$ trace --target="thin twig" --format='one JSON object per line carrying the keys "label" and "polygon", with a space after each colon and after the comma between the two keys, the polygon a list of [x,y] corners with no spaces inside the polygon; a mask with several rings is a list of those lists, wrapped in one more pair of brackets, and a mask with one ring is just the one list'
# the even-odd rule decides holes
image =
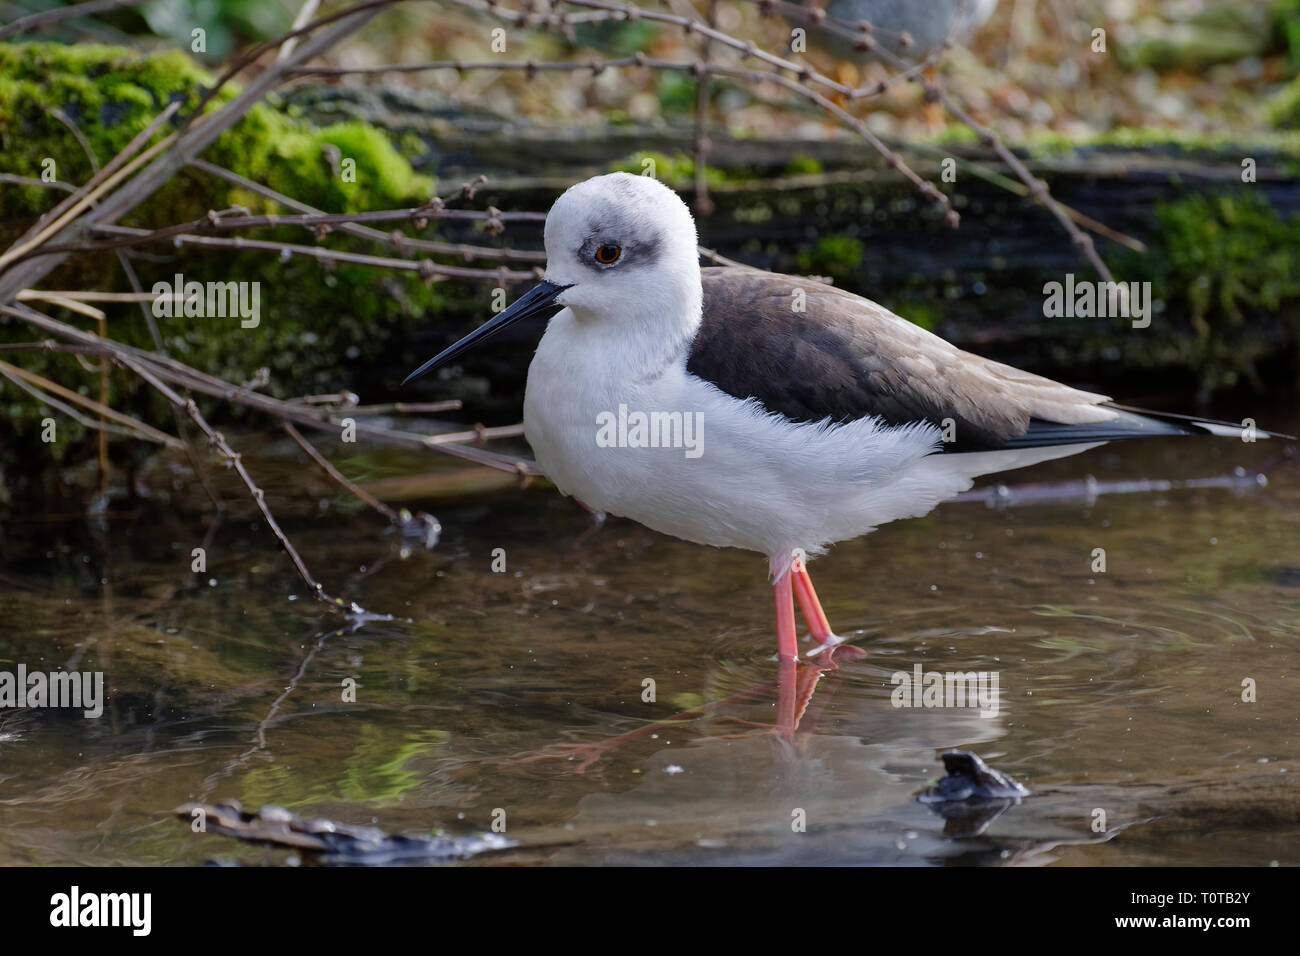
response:
{"label": "thin twig", "polygon": [[44,340],[37,342],[29,342],[7,343],[0,344],[0,352],[50,352],[64,354],[105,356],[104,349],[88,346],[70,345],[58,343],[53,340]]}
{"label": "thin twig", "polygon": [[[527,250],[497,249],[467,244],[440,242],[415,238],[399,232],[385,233],[354,221],[337,224],[339,231],[362,238],[391,245],[402,251],[418,250],[438,254],[459,256],[467,260],[486,258],[506,261],[545,262],[545,253]],[[218,177],[299,212],[318,216],[325,215],[322,211],[227,169],[201,159],[196,159],[189,163],[191,167]]]}
{"label": "thin twig", "polygon": [[36,178],[7,173],[0,173],[0,182],[9,183],[19,185],[59,189],[71,193],[76,191],[78,187],[66,182],[55,180],[47,181]]}
{"label": "thin twig", "polygon": [[348,413],[352,415],[381,416],[386,415],[418,415],[460,410],[463,406],[462,400],[457,399],[428,402],[401,402],[367,405],[359,405],[348,408]]}
{"label": "thin twig", "polygon": [[85,154],[92,168],[92,174],[98,173],[101,167],[97,157],[88,141],[78,126],[60,109],[56,107],[45,107],[45,111],[52,116],[70,130]]}
{"label": "thin twig", "polygon": [[[535,281],[541,277],[541,268],[523,271],[500,268],[494,270],[442,265],[429,259],[399,259],[278,241],[190,234],[183,233],[157,237],[153,231],[105,225],[93,227],[97,231],[119,234],[119,239],[106,241],[68,244],[69,251],[91,251],[167,241],[177,246],[187,245],[203,247],[264,250],[286,255],[298,255],[324,262],[340,262],[415,273],[427,280],[442,277],[510,283]],[[45,246],[37,254],[60,252],[59,247]]]}
{"label": "thin twig", "polygon": [[[342,423],[337,415],[278,400],[207,374],[169,357],[148,352],[94,335],[45,315],[25,305],[12,306],[0,304],[0,311],[73,342],[94,348],[101,354],[127,357],[147,367],[164,380],[220,399],[254,408],[280,419],[337,433]],[[534,462],[485,450],[457,442],[517,434],[521,426],[431,436],[355,422],[356,435],[385,443],[434,450],[525,478],[543,475]]]}
{"label": "thin twig", "polygon": [[81,395],[31,371],[0,361],[0,367],[42,389],[55,394],[68,401],[73,402],[95,412],[103,418],[111,419],[139,433],[139,437],[177,449],[184,445],[178,439],[146,424],[131,416],[113,409],[102,402],[98,402]]}
{"label": "thin twig", "polygon": [[[226,509],[226,505],[208,474],[207,469],[195,453],[191,441],[184,442],[184,451],[191,468],[212,505],[218,513],[218,520]],[[167,350],[151,308],[140,300],[140,310],[157,352],[166,356]],[[144,294],[142,284],[125,250],[117,250],[116,254],[135,296]],[[178,434],[187,438],[186,420],[179,409],[169,404]],[[210,531],[216,530],[214,524]]]}
{"label": "thin twig", "polygon": [[91,0],[88,2],[41,11],[18,19],[7,25],[0,28],[0,39],[32,30],[44,25],[76,17],[93,15],[122,7],[141,4],[145,0]]}
{"label": "thin twig", "polygon": [[62,290],[26,289],[19,292],[15,298],[19,301],[38,300],[52,300],[59,299],[80,302],[137,303],[151,303],[160,299],[168,299],[184,301],[184,296],[177,297],[175,293],[162,294],[140,291],[126,292],[109,292],[78,290]]}
{"label": "thin twig", "polygon": [[390,523],[396,526],[402,523],[401,518],[398,512],[348,479],[308,441],[301,434],[291,422],[283,422],[282,427],[299,446],[326,474],[349,492],[388,519]]}
{"label": "thin twig", "polygon": [[[305,0],[291,25],[291,29],[297,30],[306,26],[314,15],[319,6],[319,0]],[[298,43],[298,37],[290,37],[281,47],[277,55],[277,60],[285,60],[293,51]]]}
{"label": "thin twig", "polygon": [[[707,156],[710,145],[707,133],[707,127],[710,85],[710,73],[701,73],[697,80],[694,136],[693,140],[694,154],[694,178],[696,214],[708,217],[714,209],[714,202],[709,198],[706,172]],[[718,0],[710,0],[706,17],[709,26],[716,26],[716,16]],[[706,36],[702,41],[700,57],[708,63],[712,41]]]}
{"label": "thin twig", "polygon": [[38,290],[21,290],[15,297],[15,301],[45,301],[63,308],[99,321],[107,317],[103,311],[87,304],[82,299],[62,295],[56,292],[45,292]]}
{"label": "thin twig", "polygon": [[314,577],[271,511],[265,500],[265,493],[253,480],[244,463],[241,455],[232,448],[221,433],[213,429],[202,415],[194,401],[184,399],[143,365],[120,353],[113,356],[115,362],[132,371],[176,407],[184,411],[201,431],[207,436],[210,446],[216,450],[236,472],[247,488],[268,526],[285,551],[299,576],[307,586],[314,597],[334,607],[345,608],[352,613],[365,614],[365,610],[354,602],[350,604],[330,595]]}
{"label": "thin twig", "polygon": [[[545,263],[546,252],[529,250],[503,249],[417,239],[400,233],[387,233],[367,227],[354,221],[338,224],[338,230],[358,237],[387,242],[401,250],[417,250],[440,254],[461,256],[466,259],[489,258],[512,261]],[[318,216],[324,214],[319,210],[231,171],[201,159],[190,162],[191,167],[219,177],[300,212]],[[738,262],[722,256],[715,251],[700,246],[700,255],[719,265],[740,266]],[[529,221],[537,221],[537,214],[529,213]]]}

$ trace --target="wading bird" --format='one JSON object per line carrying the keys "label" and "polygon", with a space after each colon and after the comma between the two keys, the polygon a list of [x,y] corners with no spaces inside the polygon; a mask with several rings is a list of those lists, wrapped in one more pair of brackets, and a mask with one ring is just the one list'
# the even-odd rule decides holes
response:
{"label": "wading bird", "polygon": [[615,172],[578,183],[556,200],[544,225],[547,265],[543,280],[504,311],[417,369],[408,382],[527,316],[551,317],[529,369],[524,408],[525,434],[541,467],[559,489],[594,510],[631,518],[657,531],[700,544],[747,549],[767,555],[774,584],[779,658],[792,664],[798,657],[793,601],[797,600],[819,652],[839,643],[818,601],[804,559],[892,520],[920,515],[971,486],[974,477],[1070,455],[1112,440],[1173,435],[1242,436],[1241,426],[1119,407],[1107,398],[965,352],[865,298],[807,279],[740,267],[699,267],[695,221],[676,193],[652,178]]}

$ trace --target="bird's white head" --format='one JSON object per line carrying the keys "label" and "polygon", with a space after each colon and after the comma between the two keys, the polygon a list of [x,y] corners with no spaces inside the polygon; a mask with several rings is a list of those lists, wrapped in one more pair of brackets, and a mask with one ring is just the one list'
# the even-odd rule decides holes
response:
{"label": "bird's white head", "polygon": [[643,351],[664,354],[698,327],[703,301],[695,223],[685,203],[670,189],[653,178],[620,172],[595,177],[572,186],[555,202],[547,216],[544,233],[547,261],[544,279],[497,316],[411,373],[406,382],[453,358],[508,325],[526,317],[551,315],[568,306],[578,322],[608,329],[609,334],[628,344],[639,339]]}
{"label": "bird's white head", "polygon": [[696,226],[689,210],[675,192],[653,178],[620,172],[592,178],[572,186],[552,206],[545,225],[546,280],[566,288],[555,301],[572,308],[580,320],[614,318],[624,322],[634,321],[642,311],[648,316],[675,314],[690,306],[698,316],[700,281]]}

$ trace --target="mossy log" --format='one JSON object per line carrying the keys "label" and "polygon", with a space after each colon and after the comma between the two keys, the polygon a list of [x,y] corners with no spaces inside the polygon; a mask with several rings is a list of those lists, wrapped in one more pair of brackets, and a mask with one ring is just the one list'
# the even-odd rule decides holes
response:
{"label": "mossy log", "polygon": [[[1015,150],[1061,202],[1138,244],[1093,236],[1118,280],[1151,283],[1155,312],[1150,328],[1134,329],[1128,321],[1050,318],[1044,314],[1044,285],[1073,273],[1079,280],[1095,278],[1057,223],[1008,172],[995,153],[961,129],[947,142],[896,145],[914,168],[949,193],[963,220],[957,231],[859,139],[837,134],[814,140],[743,138],[711,129],[706,177],[715,211],[699,220],[701,242],[725,256],[776,271],[826,275],[969,348],[1040,371],[1104,384],[1157,371],[1178,389],[1197,389],[1204,399],[1219,388],[1296,381],[1300,347],[1300,134],[1262,134],[1255,142],[1130,129],[1084,145],[1049,137]],[[689,196],[694,187],[693,129],[658,125],[555,129],[450,105],[433,93],[379,88],[301,87],[289,97],[292,110],[320,122],[356,118],[387,129],[417,167],[450,181],[485,173],[491,178],[481,197],[499,208],[546,208],[563,188],[590,175],[619,168],[642,173],[653,160],[654,173]],[[514,355],[470,356],[466,365],[480,383],[490,374],[514,387],[520,383],[535,329],[522,333]],[[482,317],[476,314],[450,328],[426,329],[426,351],[438,349]],[[513,243],[540,245],[536,229],[531,237],[514,231]],[[948,159],[955,161],[955,182],[942,177]]]}

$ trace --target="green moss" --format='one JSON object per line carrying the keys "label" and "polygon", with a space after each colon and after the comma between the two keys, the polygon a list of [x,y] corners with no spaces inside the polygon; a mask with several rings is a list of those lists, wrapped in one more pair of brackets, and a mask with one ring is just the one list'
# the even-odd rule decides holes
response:
{"label": "green moss", "polygon": [[1297,77],[1283,87],[1266,101],[1264,108],[1267,121],[1272,125],[1278,127],[1293,127],[1300,126],[1300,77]]}
{"label": "green moss", "polygon": [[1151,68],[1157,70],[1202,70],[1217,64],[1238,62],[1248,57],[1264,55],[1269,50],[1275,39],[1273,19],[1269,12],[1251,4],[1214,5],[1173,22],[1166,22],[1141,30],[1131,42],[1115,45],[1115,52],[1125,66]]}
{"label": "green moss", "polygon": [[[215,79],[177,50],[148,56],[110,45],[0,44],[0,154],[5,155],[7,171],[39,177],[45,158],[55,159],[58,179],[78,184],[92,176],[91,164],[69,129],[49,114],[54,107],[68,115],[86,137],[100,164],[108,162],[172,100],[179,99],[190,109]],[[356,122],[316,128],[289,118],[264,104],[257,104],[205,152],[204,157],[304,201],[334,211],[383,208],[423,201],[432,189],[432,180],[415,173],[380,131]],[[167,223],[196,218],[206,212],[208,195],[198,193],[181,178],[162,187],[143,208],[158,210]],[[0,222],[42,210],[53,203],[48,189],[0,190]],[[356,183],[345,183],[335,167],[340,154],[356,163]],[[215,109],[238,93],[228,86],[210,107]],[[243,197],[255,207],[269,207],[267,200]]]}
{"label": "green moss", "polygon": [[934,331],[937,325],[942,318],[942,311],[937,303],[931,300],[912,298],[901,298],[889,302],[888,307],[896,314],[907,319],[916,325],[928,331]]}
{"label": "green moss", "polygon": [[410,165],[394,147],[384,132],[356,121],[332,125],[315,131],[315,142],[337,146],[343,159],[352,159],[356,161],[355,182],[346,182],[340,177],[331,177],[331,182],[340,188],[339,204],[346,205],[360,201],[371,202],[380,197],[390,198],[394,204],[404,201],[421,201],[426,198],[432,186],[431,180],[413,175]]}
{"label": "green moss", "polygon": [[[1034,131],[1014,146],[1036,156],[1063,156],[1080,149],[1113,147],[1118,148],[1143,148],[1162,147],[1192,151],[1222,152],[1240,155],[1242,147],[1241,134],[1153,127],[1118,127],[1084,136],[1072,136],[1046,129]],[[1292,132],[1260,132],[1252,134],[1250,142],[1253,148],[1263,151],[1275,152],[1300,159],[1300,134]]]}
{"label": "green moss", "polygon": [[979,136],[972,128],[965,124],[949,120],[945,122],[944,126],[936,132],[935,139],[936,143],[950,145],[973,145],[979,142]]}
{"label": "green moss", "polygon": [[1272,23],[1276,41],[1280,47],[1287,51],[1289,61],[1294,66],[1300,66],[1300,0],[1276,0],[1271,9]]}
{"label": "green moss", "polygon": [[[237,319],[158,319],[165,344],[179,358],[234,381],[248,380],[260,366],[272,369],[268,391],[281,397],[353,386],[352,370],[388,359],[386,344],[429,315],[462,304],[471,291],[449,283],[428,287],[413,274],[342,265],[329,270],[313,260],[280,258],[262,251],[188,250],[156,245],[147,251],[164,261],[137,260],[136,267],[146,288],[181,271],[188,280],[261,282],[261,325],[242,330]],[[183,54],[172,51],[147,57],[115,46],[0,43],[0,150],[6,171],[39,178],[45,157],[55,160],[57,179],[76,184],[93,175],[91,164],[68,128],[48,113],[56,106],[74,121],[102,165],[110,160],[174,98],[192,108],[214,78]],[[415,172],[382,132],[356,120],[318,128],[259,103],[204,151],[203,158],[328,212],[408,207],[422,204],[433,191],[433,180]],[[201,218],[208,210],[243,205],[254,211],[285,211],[272,201],[191,169],[175,176],[123,219],[125,225],[155,227]],[[49,447],[40,443],[37,404],[0,382],[1,400],[13,414],[0,425],[0,445],[11,439],[29,449],[32,465],[81,452],[82,427],[58,415],[61,441]],[[113,255],[78,256],[45,279],[44,287],[130,291]],[[66,194],[47,189],[0,184],[0,239],[11,239]],[[96,382],[66,355],[22,355],[22,366],[92,395]],[[158,400],[139,390],[125,373],[113,372],[113,404],[161,422],[170,418]],[[110,307],[111,334],[132,345],[154,347],[138,307]],[[244,233],[251,237],[311,243],[305,230],[285,228]],[[8,319],[0,323],[0,341],[27,341],[37,337],[30,328]],[[375,252],[372,245],[335,236],[330,246]],[[53,310],[57,316],[87,328],[86,318]],[[232,88],[219,95],[213,109],[238,93]],[[355,163],[355,182],[344,175]]]}
{"label": "green moss", "polygon": [[814,157],[802,156],[794,156],[786,165],[783,170],[783,175],[791,176],[804,175],[813,175],[822,173],[824,169],[822,162]]}
{"label": "green moss", "polygon": [[[653,163],[653,175],[660,181],[674,188],[686,188],[694,183],[695,163],[691,156],[684,154],[669,155],[651,151],[641,151],[610,165],[610,170],[642,174],[646,172],[648,163]],[[705,165],[706,184],[717,185],[734,178],[741,178],[740,174]]]}
{"label": "green moss", "polygon": [[1179,349],[1179,362],[1200,372],[1203,392],[1231,386],[1244,379],[1255,381],[1254,361],[1276,348],[1268,339],[1280,325],[1294,342],[1300,339],[1300,215],[1282,219],[1259,190],[1243,189],[1237,193],[1217,196],[1195,195],[1156,205],[1156,227],[1150,250],[1145,256],[1131,255],[1118,263],[1117,274],[1150,279],[1154,298],[1166,303],[1162,321],[1170,334],[1162,336],[1163,347]]}
{"label": "green moss", "polygon": [[862,240],[849,236],[837,235],[820,237],[811,249],[799,252],[796,256],[796,264],[799,271],[805,274],[830,276],[840,282],[855,276],[862,263],[865,249]]}
{"label": "green moss", "polygon": [[658,23],[648,20],[640,19],[635,21],[600,21],[578,24],[575,28],[575,36],[580,46],[599,50],[611,57],[626,57],[651,48],[661,27]]}
{"label": "green moss", "polygon": [[655,94],[663,113],[682,113],[694,110],[698,94],[698,81],[686,73],[675,71],[660,71],[655,78]]}

